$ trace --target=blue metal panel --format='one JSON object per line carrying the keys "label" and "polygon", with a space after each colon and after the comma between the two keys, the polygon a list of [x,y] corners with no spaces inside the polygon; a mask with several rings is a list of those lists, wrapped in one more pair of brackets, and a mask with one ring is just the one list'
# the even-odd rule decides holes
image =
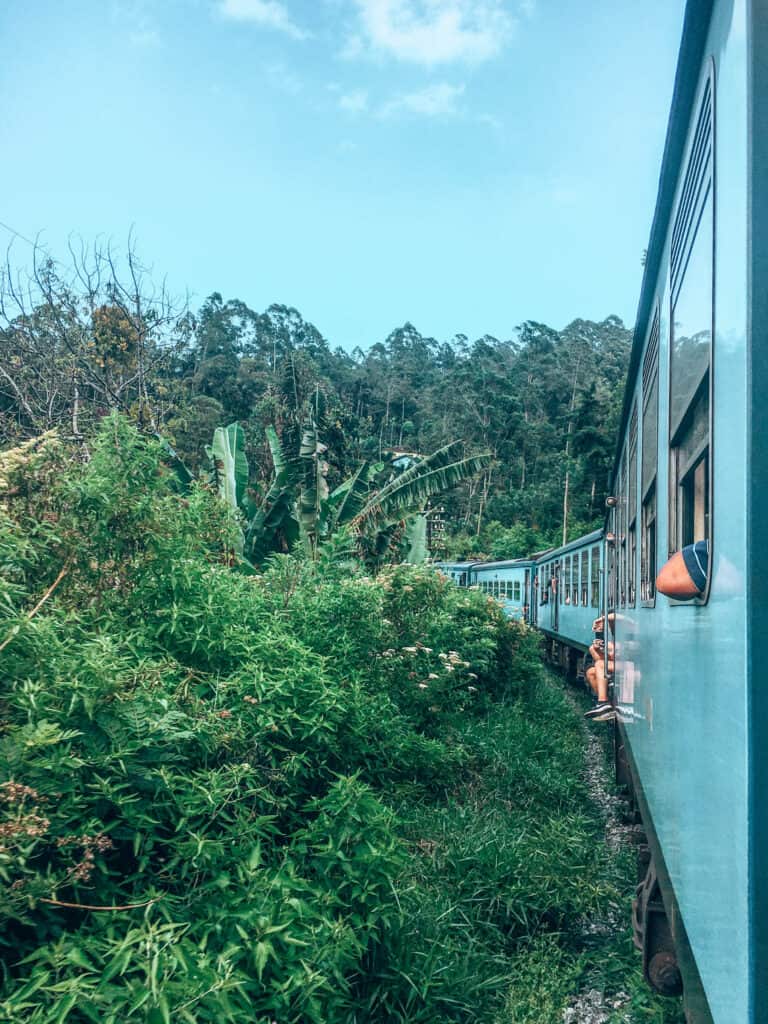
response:
{"label": "blue metal panel", "polygon": [[[716,1],[699,70],[712,53],[716,66],[715,281],[712,550],[710,594],[708,604],[678,604],[658,594],[655,607],[617,608],[616,633],[616,694],[649,807],[715,1024],[764,1024],[766,1016],[756,1017],[750,986],[748,875],[747,665],[745,581],[747,577],[745,522],[747,511],[747,420],[741,396],[747,391],[745,254],[747,247],[746,21],[744,0]],[[661,304],[658,455],[658,549],[665,553],[669,532],[667,496],[669,483],[669,225],[680,181],[693,98],[688,89],[687,108],[678,108],[673,119],[675,163],[666,162],[661,191],[667,198],[655,224],[655,276],[644,283],[644,302]],[[640,396],[638,376],[645,336],[636,335],[635,372],[626,391],[625,413]]]}
{"label": "blue metal panel", "polygon": [[765,810],[768,785],[768,688],[765,684],[765,667],[768,662],[768,545],[765,538],[766,500],[768,493],[768,401],[768,346],[766,340],[768,329],[768,128],[768,62],[764,59],[768,48],[768,0],[751,0],[748,13],[748,68],[749,207],[747,396],[748,430],[747,464],[748,468],[747,543],[748,672],[750,792],[749,810],[750,830],[750,924],[751,954],[750,971],[753,1012],[755,1024],[767,1024],[768,1020],[768,817]]}

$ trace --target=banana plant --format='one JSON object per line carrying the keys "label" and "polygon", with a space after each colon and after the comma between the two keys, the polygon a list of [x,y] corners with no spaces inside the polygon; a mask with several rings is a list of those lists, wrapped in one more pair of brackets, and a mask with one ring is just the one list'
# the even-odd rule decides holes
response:
{"label": "banana plant", "polygon": [[260,564],[273,552],[291,551],[300,543],[310,558],[317,561],[324,545],[341,531],[353,539],[359,553],[369,561],[379,562],[391,556],[402,543],[407,544],[409,560],[423,560],[426,550],[426,522],[423,513],[430,499],[485,469],[490,457],[484,454],[461,458],[462,441],[452,442],[428,456],[414,460],[408,468],[398,473],[389,462],[362,462],[352,475],[331,491],[327,479],[326,445],[322,442],[316,422],[309,418],[302,426],[294,454],[286,454],[273,426],[266,430],[274,471],[273,481],[258,506],[248,505],[247,486],[248,469],[242,430],[237,423],[216,430],[209,454],[214,467],[215,481],[222,499],[246,516],[242,554],[253,564]]}
{"label": "banana plant", "polygon": [[248,482],[248,465],[245,453],[245,437],[241,426],[237,422],[225,427],[215,428],[212,445],[205,449],[212,466],[212,476],[220,497],[234,510],[240,509],[244,499]]}

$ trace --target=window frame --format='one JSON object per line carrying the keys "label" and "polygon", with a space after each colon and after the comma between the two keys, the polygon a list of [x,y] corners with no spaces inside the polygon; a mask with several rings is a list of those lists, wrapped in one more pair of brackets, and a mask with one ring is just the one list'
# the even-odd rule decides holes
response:
{"label": "window frame", "polygon": [[593,545],[590,552],[590,607],[600,609],[600,545]]}
{"label": "window frame", "polygon": [[[698,597],[685,601],[668,598],[670,607],[696,605],[703,606],[708,603],[711,589],[714,539],[714,398],[716,295],[717,195],[717,147],[716,80],[714,59],[710,58],[698,90],[695,119],[689,128],[685,168],[676,202],[673,229],[681,212],[693,156],[693,145],[709,89],[711,140],[711,148],[708,186],[705,177],[699,187],[704,196],[678,264],[683,269],[675,275],[671,260],[669,270],[669,332],[667,362],[667,450],[668,454],[667,509],[667,549],[669,558],[683,547],[681,526],[683,497],[680,493],[684,483],[703,458],[707,463],[707,479],[706,488],[708,521],[705,532],[709,548],[709,569],[704,592]],[[709,255],[710,281],[710,316],[707,373],[696,389],[672,434],[672,358],[674,346],[674,314],[710,198],[711,202],[711,243]],[[706,392],[708,402],[707,417],[708,441],[689,462],[679,478],[676,456],[698,403]],[[658,487],[656,520],[658,524]],[[655,543],[658,551],[658,529]]]}
{"label": "window frame", "polygon": [[579,577],[579,554],[574,552],[571,556],[571,603],[572,607],[579,607],[579,588],[580,584]]}
{"label": "window frame", "polygon": [[[655,582],[658,571],[659,538],[658,533],[658,496],[660,424],[659,406],[660,384],[661,308],[657,301],[646,343],[642,371],[641,387],[640,446],[639,471],[640,481],[639,494],[640,516],[640,607],[653,608],[656,604],[656,591]],[[653,454],[653,470],[649,480],[645,479],[644,472],[647,450],[646,418],[652,402],[656,403],[651,413],[655,423],[655,442]],[[653,551],[649,552],[649,532],[653,525]],[[654,518],[648,519],[652,502]],[[652,362],[646,366],[650,354]]]}
{"label": "window frame", "polygon": [[584,548],[581,553],[580,558],[580,585],[581,607],[589,607],[589,591],[590,585],[589,562],[589,548]]}

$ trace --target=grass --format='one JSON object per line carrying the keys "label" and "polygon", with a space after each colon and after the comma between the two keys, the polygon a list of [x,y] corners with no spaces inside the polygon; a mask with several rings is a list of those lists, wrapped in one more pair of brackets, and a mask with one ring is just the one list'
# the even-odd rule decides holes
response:
{"label": "grass", "polygon": [[[482,718],[457,723],[457,737],[471,753],[471,770],[466,780],[440,803],[404,801],[397,807],[413,855],[399,891],[406,922],[398,963],[385,968],[394,974],[389,1005],[377,1008],[376,1018],[398,1024],[438,1024],[455,1021],[488,1024],[558,1024],[571,997],[594,988],[619,1005],[612,1011],[611,1024],[625,1021],[682,1024],[680,1002],[656,996],[646,987],[629,931],[630,903],[635,881],[631,854],[610,852],[604,841],[604,824],[583,779],[584,735],[582,725],[557,680],[547,676],[523,701],[495,706]],[[607,919],[627,921],[626,931],[591,934],[585,925]]]}

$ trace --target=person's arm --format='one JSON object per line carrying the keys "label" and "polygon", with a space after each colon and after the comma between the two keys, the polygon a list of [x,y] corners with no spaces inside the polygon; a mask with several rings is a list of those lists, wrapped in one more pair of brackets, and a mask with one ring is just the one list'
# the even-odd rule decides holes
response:
{"label": "person's arm", "polygon": [[658,592],[678,600],[689,600],[700,595],[702,591],[696,584],[690,573],[682,551],[678,551],[665,564],[660,571],[656,579],[656,588]]}

